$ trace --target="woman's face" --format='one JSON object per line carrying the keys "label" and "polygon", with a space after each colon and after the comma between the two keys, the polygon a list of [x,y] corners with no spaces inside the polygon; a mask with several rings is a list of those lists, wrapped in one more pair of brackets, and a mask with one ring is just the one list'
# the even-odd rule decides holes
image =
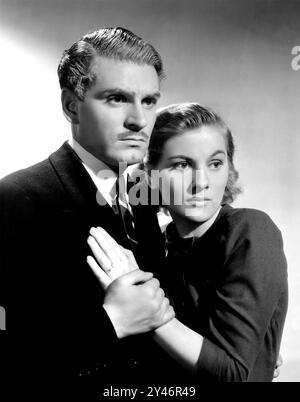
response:
{"label": "woman's face", "polygon": [[224,192],[228,179],[229,169],[225,138],[220,129],[216,126],[202,126],[201,128],[193,129],[169,139],[164,145],[162,156],[157,167],[161,179],[160,188],[164,204],[166,205],[174,219],[178,218],[196,222],[203,223],[210,219],[217,211],[221,204]]}

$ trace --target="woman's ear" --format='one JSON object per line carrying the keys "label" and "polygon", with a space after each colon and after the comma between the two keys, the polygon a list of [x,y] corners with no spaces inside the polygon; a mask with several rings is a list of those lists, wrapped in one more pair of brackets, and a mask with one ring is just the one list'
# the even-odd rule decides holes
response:
{"label": "woman's ear", "polygon": [[78,103],[79,101],[73,92],[66,88],[63,88],[61,94],[61,101],[64,114],[66,118],[70,123],[74,124],[78,124],[79,122],[78,107]]}

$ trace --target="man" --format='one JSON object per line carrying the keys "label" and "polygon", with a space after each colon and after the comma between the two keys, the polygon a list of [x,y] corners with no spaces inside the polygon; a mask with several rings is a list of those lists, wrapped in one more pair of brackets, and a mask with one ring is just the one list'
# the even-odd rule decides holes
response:
{"label": "man", "polygon": [[162,240],[154,209],[139,205],[131,208],[136,238],[136,256],[143,271],[135,271],[116,281],[104,294],[86,262],[89,252],[87,241],[90,227],[101,226],[126,248],[131,247],[120,211],[114,208],[119,162],[133,165],[143,160],[155,119],[155,106],[160,95],[160,81],[163,75],[162,63],[159,55],[152,46],[126,29],[120,28],[107,28],[88,34],[65,51],[58,68],[63,112],[71,124],[72,138],[46,160],[34,166],[9,175],[0,182],[1,267],[0,304],[7,309],[7,333],[10,339],[9,359],[14,363],[14,373],[32,379],[26,386],[33,387],[38,378],[42,380],[73,377],[79,382],[83,379],[93,379],[95,383],[130,382],[135,383],[151,381],[151,359],[155,355],[149,332],[170,320],[174,314],[156,280],[149,272],[159,267],[164,253]]}

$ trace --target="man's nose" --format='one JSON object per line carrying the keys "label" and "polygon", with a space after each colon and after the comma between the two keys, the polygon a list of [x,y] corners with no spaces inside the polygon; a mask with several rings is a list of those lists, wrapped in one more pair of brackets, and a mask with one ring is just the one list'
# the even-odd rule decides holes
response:
{"label": "man's nose", "polygon": [[146,127],[147,123],[147,121],[145,115],[145,111],[142,106],[142,105],[133,104],[130,108],[128,112],[128,115],[125,121],[125,127],[130,130],[138,132],[139,131]]}
{"label": "man's nose", "polygon": [[195,194],[204,190],[208,189],[209,185],[209,180],[207,172],[205,168],[201,168],[203,169],[198,169],[193,171],[192,186],[193,190],[193,194]]}

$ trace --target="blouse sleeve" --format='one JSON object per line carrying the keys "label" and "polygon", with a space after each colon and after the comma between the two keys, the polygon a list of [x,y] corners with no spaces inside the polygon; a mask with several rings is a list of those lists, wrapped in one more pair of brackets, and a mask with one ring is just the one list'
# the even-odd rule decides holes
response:
{"label": "blouse sleeve", "polygon": [[[246,381],[263,345],[265,336],[272,320],[276,320],[276,332],[275,336],[276,348],[278,353],[279,346],[286,310],[285,300],[287,285],[286,260],[284,255],[281,235],[278,229],[267,215],[259,211],[248,210],[242,217],[237,216],[228,227],[228,239],[226,243],[225,260],[215,292],[214,305],[209,316],[208,329],[208,336],[205,337],[198,361],[198,372],[201,377],[213,381],[221,382],[226,381]],[[276,361],[276,356],[272,356],[270,360]],[[274,367],[269,368],[273,374]]]}

